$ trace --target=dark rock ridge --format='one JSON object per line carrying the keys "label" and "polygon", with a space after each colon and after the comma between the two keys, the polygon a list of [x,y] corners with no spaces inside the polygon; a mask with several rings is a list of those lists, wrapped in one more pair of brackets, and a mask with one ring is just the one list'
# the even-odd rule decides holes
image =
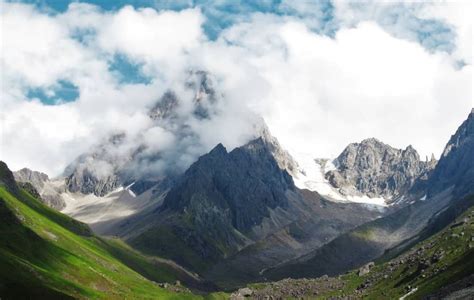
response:
{"label": "dark rock ridge", "polygon": [[342,195],[359,195],[363,194],[372,197],[382,197],[386,199],[395,199],[407,193],[417,180],[426,180],[437,163],[433,156],[430,161],[421,161],[417,151],[410,145],[404,150],[394,148],[374,138],[370,138],[358,143],[353,143],[346,147],[344,151],[335,159],[334,163],[337,169],[328,172],[324,175],[334,187],[338,188]]}
{"label": "dark rock ridge", "polygon": [[437,166],[429,180],[429,196],[434,195],[447,188],[454,187],[454,192],[457,197],[461,197],[470,194],[474,193],[474,108],[470,113],[468,117],[451,137],[445,148]]}
{"label": "dark rock ridge", "polygon": [[[274,158],[268,150],[268,145],[260,137],[243,146],[235,149],[228,153],[222,144],[217,145],[209,154],[203,156],[189,168],[181,179],[169,193],[164,202],[162,209],[170,209],[182,212],[187,211],[199,223],[209,218],[213,218],[214,210],[222,212],[229,212],[228,216],[221,216],[228,219],[234,228],[240,231],[246,232],[252,227],[261,223],[262,219],[269,216],[269,209],[287,206],[286,190],[296,190],[291,177],[286,171],[280,169]],[[198,224],[206,227],[212,224]]]}
{"label": "dark rock ridge", "polygon": [[[53,184],[47,174],[40,172],[31,170],[27,168],[23,168],[23,169],[13,172],[16,182],[23,184],[23,188],[27,190],[35,196],[41,200],[47,205],[58,210],[65,208],[65,203],[60,194],[65,191],[65,187],[63,184],[55,185]],[[29,183],[31,186],[30,188],[28,185]]]}

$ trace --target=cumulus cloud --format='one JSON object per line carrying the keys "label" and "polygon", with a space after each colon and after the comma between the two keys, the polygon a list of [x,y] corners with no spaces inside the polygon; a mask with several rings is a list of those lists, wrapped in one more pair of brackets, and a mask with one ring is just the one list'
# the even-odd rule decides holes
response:
{"label": "cumulus cloud", "polygon": [[[251,139],[256,115],[263,116],[274,134],[291,153],[305,152],[317,157],[335,157],[348,143],[374,136],[394,146],[405,147],[411,143],[422,155],[439,154],[448,138],[466,116],[472,106],[472,70],[470,52],[472,45],[472,22],[460,11],[461,5],[428,5],[396,6],[397,10],[409,9],[411,16],[386,25],[394,6],[369,3],[354,8],[336,1],[331,12],[336,18],[327,22],[328,7],[319,6],[313,15],[306,13],[306,7],[285,2],[279,7],[288,14],[254,13],[221,31],[215,39],[209,39],[203,29],[206,17],[199,8],[165,11],[127,6],[115,11],[105,11],[93,5],[73,2],[64,13],[48,14],[30,5],[2,3],[1,58],[2,70],[1,157],[15,169],[26,166],[57,175],[74,159],[118,133],[126,133],[120,145],[109,144],[110,159],[126,164],[142,145],[144,149],[134,169],[140,172],[163,171],[172,164],[181,170],[220,142],[231,149]],[[184,84],[189,80],[190,70],[206,70],[212,75],[219,100],[211,105],[203,100],[208,117],[199,117],[195,115],[197,91]],[[52,106],[28,98],[28,90],[32,88],[50,90],[62,80],[66,80],[78,88],[79,97],[73,102]],[[173,90],[179,99],[176,118],[163,123],[152,121],[147,114],[167,90]],[[123,56],[140,72],[150,78],[149,82],[126,83],[112,66],[117,55]],[[414,33],[423,21],[435,19],[454,33],[433,35],[420,40]],[[111,162],[105,161],[106,165],[97,172],[110,173]]]}

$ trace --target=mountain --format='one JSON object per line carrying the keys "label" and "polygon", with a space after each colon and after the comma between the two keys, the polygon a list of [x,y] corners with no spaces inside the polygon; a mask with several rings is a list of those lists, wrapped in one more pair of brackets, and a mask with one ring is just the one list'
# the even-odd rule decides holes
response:
{"label": "mountain", "polygon": [[[294,193],[295,188],[291,178],[286,171],[281,170],[271,154],[267,149],[262,139],[257,139],[228,153],[221,143],[207,154],[199,158],[182,176],[164,198],[163,205],[154,212],[156,225],[144,233],[130,240],[130,244],[148,252],[155,251],[154,247],[161,248],[158,253],[175,254],[173,258],[186,265],[196,267],[206,261],[213,261],[229,255],[249,243],[249,238],[245,236],[252,228],[261,224],[264,218],[270,217],[270,209],[283,208],[288,206],[287,193]],[[178,252],[173,253],[165,248],[178,243],[182,245],[180,251],[192,252],[192,255]],[[163,240],[168,235],[177,240],[173,243]],[[166,232],[166,236],[160,236],[159,232]]]}
{"label": "mountain", "polygon": [[474,193],[474,108],[467,118],[450,139],[443,152],[439,162],[429,181],[428,195],[433,195],[448,188],[452,188],[456,197],[460,197]]}
{"label": "mountain", "polygon": [[33,188],[37,191],[40,199],[47,205],[53,208],[58,210],[62,210],[67,205],[61,195],[65,191],[64,182],[61,180],[50,180],[47,174],[42,173],[37,171],[33,171],[27,168],[23,168],[23,169],[13,172],[15,179],[18,183],[27,183],[31,184]]}
{"label": "mountain", "polygon": [[[187,161],[192,153],[188,153],[188,147],[199,147],[198,135],[190,129],[189,123],[213,118],[216,113],[216,103],[220,101],[222,96],[214,87],[214,78],[209,73],[202,71],[189,71],[186,80],[174,89],[183,90],[185,95],[191,94],[192,99],[180,99],[176,91],[171,89],[166,91],[148,111],[148,115],[152,125],[136,137],[132,137],[123,132],[116,132],[97,145],[90,151],[80,156],[66,168],[65,173],[67,190],[74,193],[92,194],[102,197],[122,186],[133,184],[131,190],[137,195],[152,187],[156,182],[156,177],[171,176],[182,173],[190,165],[181,163],[181,157]],[[175,139],[176,148],[167,150],[153,148],[153,141],[149,141],[157,135],[150,136],[145,133],[154,131],[170,133]],[[182,109],[191,109],[191,114],[183,114]],[[192,107],[187,107],[189,103],[183,100],[190,100]],[[196,152],[194,148],[189,151]]]}
{"label": "mountain", "polygon": [[[473,184],[469,176],[470,170],[463,167],[453,168],[461,163],[474,158],[474,153],[471,148],[473,131],[468,128],[472,125],[472,112],[468,118],[460,127],[456,134],[451,138],[445,149],[453,149],[451,156],[448,150],[432,172],[427,184],[430,195],[394,211],[386,216],[366,223],[336,238],[322,247],[308,254],[266,271],[263,275],[272,279],[278,279],[288,277],[316,277],[325,274],[332,275],[339,274],[385,255],[396,255],[414,244],[428,237],[445,226],[469,207],[472,199],[467,196],[473,194],[472,188]],[[439,178],[440,174],[447,174],[446,169],[452,172],[445,178]],[[458,141],[455,148],[453,148],[453,141]]]}
{"label": "mountain", "polygon": [[[75,299],[79,298],[120,299],[126,298],[143,299],[159,298],[164,299],[199,299],[203,297],[193,295],[189,290],[181,285],[170,284],[177,280],[195,287],[204,287],[199,278],[173,263],[156,257],[145,257],[117,240],[108,240],[95,236],[86,225],[68,217],[46,206],[17,185],[12,173],[4,163],[0,162],[0,238],[0,298],[5,299],[24,299],[28,298],[43,299]],[[159,286],[156,282],[163,282]]]}
{"label": "mountain", "polygon": [[373,138],[369,138],[359,143],[353,143],[346,147],[342,153],[334,160],[335,170],[328,171],[325,175],[329,182],[343,195],[366,195],[371,198],[376,197],[380,197],[394,201],[407,193],[416,182],[418,180],[426,180],[436,164],[436,160],[432,157],[431,161],[421,161],[417,152],[413,147],[409,146],[405,149],[396,149]]}
{"label": "mountain", "polygon": [[275,139],[267,134],[229,152],[220,144],[197,160],[175,183],[163,198],[162,204],[152,211],[148,210],[125,219],[107,234],[119,235],[134,247],[145,253],[162,256],[176,261],[224,288],[231,288],[260,277],[260,271],[308,252],[356,226],[384,215],[377,209],[369,209],[363,204],[335,203],[321,198],[317,193],[299,190],[286,170],[281,168],[282,162],[292,162]]}

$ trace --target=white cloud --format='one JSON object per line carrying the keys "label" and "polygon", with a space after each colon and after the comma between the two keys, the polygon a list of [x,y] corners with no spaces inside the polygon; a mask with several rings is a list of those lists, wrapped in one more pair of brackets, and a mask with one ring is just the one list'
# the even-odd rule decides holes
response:
{"label": "white cloud", "polygon": [[[381,29],[378,25],[370,22],[360,23],[357,27],[339,30],[334,39],[314,34],[303,25],[295,22],[273,23],[264,22],[260,27],[260,19],[251,24],[236,26],[222,37],[247,50],[242,59],[254,68],[246,68],[258,73],[262,79],[267,93],[257,100],[266,103],[261,109],[272,130],[287,148],[294,152],[309,152],[317,156],[334,157],[349,143],[373,136],[377,137],[397,147],[405,147],[411,143],[424,155],[440,153],[447,140],[467,114],[471,106],[472,66],[465,66],[461,71],[455,68],[451,58],[446,53],[430,53],[417,43],[395,38]],[[245,89],[262,89],[249,80]],[[269,40],[280,41],[269,47]],[[260,49],[266,48],[265,55],[260,55]],[[239,61],[234,67],[243,64]]]}
{"label": "white cloud", "polygon": [[[253,113],[263,115],[272,131],[291,152],[309,152],[316,157],[335,157],[348,143],[374,136],[398,148],[412,144],[424,155],[441,152],[444,144],[472,107],[472,66],[468,64],[459,69],[455,62],[461,58],[469,63],[468,51],[472,44],[472,23],[457,12],[446,12],[434,6],[415,10],[420,17],[444,19],[457,29],[459,45],[451,55],[445,52],[429,52],[414,40],[404,39],[387,32],[375,23],[356,16],[348,27],[342,26],[334,38],[318,35],[307,28],[308,21],[268,14],[254,14],[248,21],[235,24],[223,32],[216,41],[208,40],[202,30],[203,16],[199,10],[191,9],[175,12],[125,7],[117,11],[106,12],[87,4],[73,3],[64,14],[46,15],[27,5],[2,3],[2,64],[1,157],[15,169],[27,166],[57,175],[73,159],[113,133],[125,131],[128,135],[126,146],[115,149],[118,155],[130,155],[135,143],[145,143],[150,149],[162,149],[164,158],[184,167],[221,141],[230,149],[247,141],[252,135]],[[193,95],[181,87],[187,76],[185,71],[194,68],[209,70],[217,78],[216,88],[226,95],[213,109],[213,118],[200,120],[192,115]],[[169,86],[176,90],[182,101],[179,111],[179,125],[189,127],[194,137],[178,137],[174,124],[155,128],[145,113]],[[79,88],[80,95],[76,102],[55,106],[26,101],[27,87],[40,87],[48,91],[61,79],[68,80]],[[130,61],[140,63],[143,71],[153,79],[147,84],[124,84],[108,69],[115,54],[125,55]],[[140,167],[162,170],[167,163],[157,161]],[[352,11],[338,11],[347,18]]]}

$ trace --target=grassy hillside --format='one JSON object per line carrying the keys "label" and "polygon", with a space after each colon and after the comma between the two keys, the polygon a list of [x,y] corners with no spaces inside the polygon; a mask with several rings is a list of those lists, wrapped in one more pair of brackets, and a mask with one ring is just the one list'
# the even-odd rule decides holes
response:
{"label": "grassy hillside", "polygon": [[[277,298],[290,298],[325,299],[333,297],[344,297],[370,299],[397,299],[405,295],[405,299],[418,299],[428,296],[434,296],[438,299],[446,296],[457,290],[469,289],[474,283],[474,197],[469,197],[465,199],[470,203],[470,208],[443,229],[429,238],[415,245],[402,254],[388,261],[378,263],[366,274],[360,274],[358,269],[337,277],[324,276],[316,279],[286,279],[278,282],[254,284],[250,286],[253,290],[254,298],[260,299],[267,295]],[[465,290],[470,296],[474,297],[474,290]]]}
{"label": "grassy hillside", "polygon": [[183,278],[190,278],[189,274],[181,274],[164,262],[151,259],[131,250],[118,241],[108,241],[94,236],[87,226],[49,208],[20,188],[13,195],[7,187],[0,185],[0,266],[0,298],[5,299],[31,298],[52,299],[78,298],[97,299],[103,298],[112,299],[198,299],[203,297],[194,295],[185,288],[174,287],[166,289],[147,279],[144,276],[158,282],[171,282]]}

